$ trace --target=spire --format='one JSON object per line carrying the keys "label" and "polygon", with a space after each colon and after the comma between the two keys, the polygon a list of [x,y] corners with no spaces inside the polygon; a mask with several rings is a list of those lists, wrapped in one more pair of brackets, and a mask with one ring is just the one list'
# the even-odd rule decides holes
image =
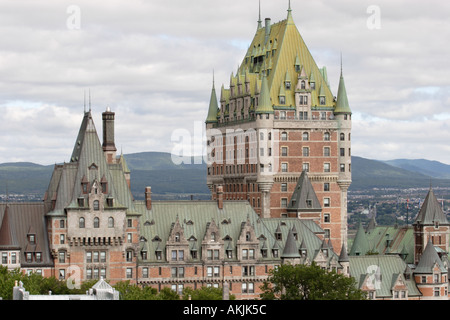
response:
{"label": "spire", "polygon": [[341,250],[340,255],[338,261],[339,262],[349,262],[349,259],[346,248],[345,249],[345,244],[343,244]]}
{"label": "spire", "polygon": [[213,72],[213,78],[212,89],[209,107],[206,123],[217,123],[218,105],[217,98],[215,90],[214,77],[214,70]]}
{"label": "spire", "polygon": [[289,0],[288,7],[287,23],[290,24],[294,24],[294,22],[292,16],[291,1]]}
{"label": "spire", "polygon": [[263,74],[261,86],[261,90],[257,110],[256,108],[256,113],[273,113],[273,108],[271,102],[269,89],[265,72]]}
{"label": "spire", "polygon": [[256,22],[258,22],[257,29],[258,30],[262,28],[261,12],[261,1],[259,0],[259,20]]}
{"label": "spire", "polygon": [[369,243],[364,229],[360,221],[359,223],[359,227],[355,236],[352,247],[349,253],[350,257],[351,256],[365,255],[369,250]]}
{"label": "spire", "polygon": [[336,103],[335,114],[338,113],[347,113],[351,114],[351,110],[349,106],[346,90],[344,80],[342,68],[342,53],[341,55],[341,71],[339,84],[338,88],[337,99]]}
{"label": "spire", "polygon": [[281,258],[300,258],[300,256],[295,240],[294,234],[292,229],[290,229],[288,234],[283,252],[281,256]]}

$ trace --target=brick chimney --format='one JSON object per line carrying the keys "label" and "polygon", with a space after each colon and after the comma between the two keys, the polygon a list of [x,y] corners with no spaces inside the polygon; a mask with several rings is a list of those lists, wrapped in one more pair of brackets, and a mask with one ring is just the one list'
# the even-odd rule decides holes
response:
{"label": "brick chimney", "polygon": [[102,146],[108,163],[116,163],[116,151],[114,133],[114,127],[115,113],[111,111],[109,107],[102,113],[103,127],[103,142]]}
{"label": "brick chimney", "polygon": [[147,210],[151,210],[152,206],[151,193],[151,187],[146,187],[145,190],[145,201]]}
{"label": "brick chimney", "polygon": [[219,209],[223,209],[223,186],[218,186],[217,189],[217,199],[218,207]]}

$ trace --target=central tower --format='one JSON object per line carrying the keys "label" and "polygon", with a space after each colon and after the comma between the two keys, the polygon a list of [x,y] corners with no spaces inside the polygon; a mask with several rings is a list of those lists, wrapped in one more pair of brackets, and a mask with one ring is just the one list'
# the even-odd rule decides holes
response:
{"label": "central tower", "polygon": [[264,27],[260,16],[256,33],[236,73],[231,73],[229,88],[221,87],[219,100],[217,98],[214,82],[206,123],[208,155],[207,182],[214,200],[220,185],[225,200],[248,200],[260,217],[295,217],[314,220],[324,231],[324,239],[331,240],[335,252],[339,252],[347,237],[347,190],[351,183],[351,112],[348,102],[342,69],[336,99],[330,88],[326,68],[319,68],[315,62],[295,25],[290,4],[286,19],[274,24],[266,17]]}

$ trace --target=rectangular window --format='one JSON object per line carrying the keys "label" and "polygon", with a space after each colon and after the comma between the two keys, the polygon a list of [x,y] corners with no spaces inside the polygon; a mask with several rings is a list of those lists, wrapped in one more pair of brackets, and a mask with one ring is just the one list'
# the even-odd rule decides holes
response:
{"label": "rectangular window", "polygon": [[330,147],[324,147],[323,152],[324,150],[324,155],[325,157],[329,157],[330,155]]}
{"label": "rectangular window", "polygon": [[282,172],[288,172],[288,164],[286,163],[282,163],[281,166]]}
{"label": "rectangular window", "polygon": [[288,202],[287,198],[281,198],[281,207],[283,208],[287,208],[287,200]]}
{"label": "rectangular window", "polygon": [[330,198],[324,198],[324,207],[330,207]]}
{"label": "rectangular window", "polygon": [[127,268],[126,271],[126,278],[128,279],[132,279],[133,275],[132,268]]}
{"label": "rectangular window", "polygon": [[330,163],[324,163],[324,172],[330,172]]}
{"label": "rectangular window", "polygon": [[309,155],[309,148],[307,147],[303,147],[302,149],[302,153],[304,157],[308,157]]}
{"label": "rectangular window", "polygon": [[281,150],[281,155],[283,156],[287,156],[288,155],[288,151],[287,147],[282,147]]}
{"label": "rectangular window", "polygon": [[287,192],[287,183],[282,183],[281,186],[281,191],[283,192]]}

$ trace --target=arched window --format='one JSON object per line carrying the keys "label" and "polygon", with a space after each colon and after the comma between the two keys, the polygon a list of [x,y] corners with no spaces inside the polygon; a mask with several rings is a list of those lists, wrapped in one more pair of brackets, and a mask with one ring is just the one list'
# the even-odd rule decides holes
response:
{"label": "arched window", "polygon": [[343,141],[345,140],[345,135],[346,134],[342,133],[340,135],[340,140]]}
{"label": "arched window", "polygon": [[246,241],[251,241],[251,236],[250,232],[247,232],[246,235]]}
{"label": "arched window", "polygon": [[95,217],[94,220],[94,228],[99,228],[100,226],[100,222],[98,217]]}
{"label": "arched window", "polygon": [[85,220],[82,216],[79,220],[79,228],[85,228]]}
{"label": "arched window", "polygon": [[324,141],[330,141],[330,133],[329,132],[325,132],[324,135]]}
{"label": "arched window", "polygon": [[211,234],[211,241],[216,241],[216,235],[213,231]]}
{"label": "arched window", "polygon": [[303,140],[304,141],[308,141],[309,139],[309,133],[308,132],[304,132],[302,136]]}
{"label": "arched window", "polygon": [[180,233],[176,233],[175,236],[175,242],[180,242]]}
{"label": "arched window", "polygon": [[108,226],[109,228],[113,228],[114,226],[114,219],[113,217],[109,217],[108,220]]}
{"label": "arched window", "polygon": [[93,203],[93,209],[96,211],[100,210],[99,209],[99,201],[97,200],[96,199]]}

